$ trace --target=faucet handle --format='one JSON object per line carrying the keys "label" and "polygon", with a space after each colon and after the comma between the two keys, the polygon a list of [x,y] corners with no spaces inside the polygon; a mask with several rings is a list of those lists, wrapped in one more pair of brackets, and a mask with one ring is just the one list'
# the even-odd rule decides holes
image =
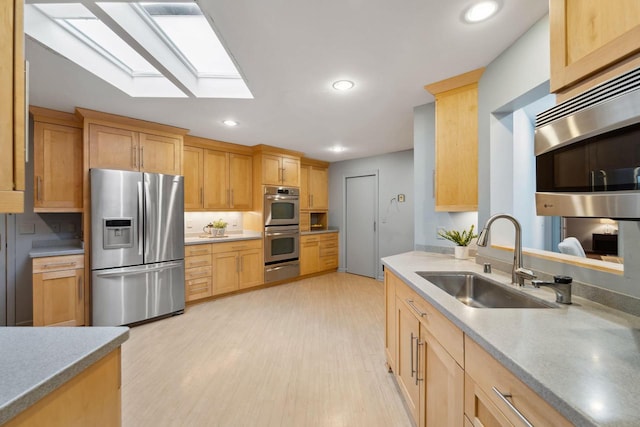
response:
{"label": "faucet handle", "polygon": [[527,280],[532,280],[537,278],[537,277],[533,271],[522,267],[516,269],[515,273],[517,276]]}

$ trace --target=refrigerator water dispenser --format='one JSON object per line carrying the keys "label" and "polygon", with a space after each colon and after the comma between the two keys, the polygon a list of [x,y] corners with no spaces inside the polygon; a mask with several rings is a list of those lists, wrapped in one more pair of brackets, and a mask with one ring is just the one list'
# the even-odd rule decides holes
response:
{"label": "refrigerator water dispenser", "polygon": [[134,232],[133,225],[133,218],[103,218],[103,249],[112,249],[129,248],[133,247]]}

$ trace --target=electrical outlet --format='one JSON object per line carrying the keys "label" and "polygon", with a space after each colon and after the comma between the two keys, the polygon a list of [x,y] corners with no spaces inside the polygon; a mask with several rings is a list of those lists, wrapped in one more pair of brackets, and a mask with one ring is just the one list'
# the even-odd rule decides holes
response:
{"label": "electrical outlet", "polygon": [[401,202],[405,202],[405,194],[398,194],[397,198],[398,202],[403,203]]}
{"label": "electrical outlet", "polygon": [[186,226],[188,230],[189,229],[193,228],[193,225],[191,220],[187,220],[186,222]]}
{"label": "electrical outlet", "polygon": [[444,238],[440,236],[440,233],[445,233],[446,229],[444,227],[440,226],[436,227],[436,238],[439,240],[445,240]]}

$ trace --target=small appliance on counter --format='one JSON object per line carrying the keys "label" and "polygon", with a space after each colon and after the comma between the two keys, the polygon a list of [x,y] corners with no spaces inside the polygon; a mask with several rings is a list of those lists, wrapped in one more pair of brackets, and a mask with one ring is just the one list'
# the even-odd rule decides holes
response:
{"label": "small appliance on counter", "polygon": [[184,312],[185,305],[184,284],[184,200],[183,177],[179,176],[101,169],[91,169],[91,245],[92,295],[92,322],[94,326],[113,326],[130,324],[162,316]]}

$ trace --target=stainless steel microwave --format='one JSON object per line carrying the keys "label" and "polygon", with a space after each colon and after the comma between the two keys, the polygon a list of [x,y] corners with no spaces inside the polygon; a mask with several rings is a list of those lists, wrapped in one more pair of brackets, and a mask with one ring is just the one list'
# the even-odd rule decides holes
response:
{"label": "stainless steel microwave", "polygon": [[538,215],[578,217],[601,217],[619,219],[640,219],[640,68],[602,84],[580,95],[539,114],[536,118],[535,143],[536,169],[536,206]]}

